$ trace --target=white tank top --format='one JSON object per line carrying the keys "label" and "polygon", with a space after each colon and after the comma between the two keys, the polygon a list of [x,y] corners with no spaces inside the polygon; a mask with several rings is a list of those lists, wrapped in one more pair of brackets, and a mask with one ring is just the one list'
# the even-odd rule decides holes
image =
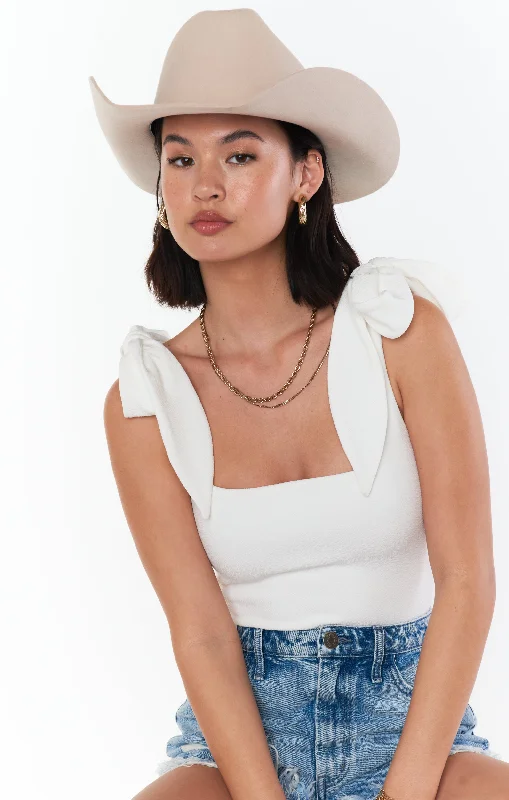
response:
{"label": "white tank top", "polygon": [[169,460],[191,498],[197,528],[235,624],[274,629],[297,629],[329,624],[360,625],[386,625],[406,622],[425,614],[434,604],[434,583],[429,560],[422,511],[420,483],[411,442],[387,375],[381,337],[396,338],[408,328],[415,310],[412,291],[433,301],[450,319],[459,312],[462,286],[457,277],[432,262],[378,257],[358,266],[352,273],[335,310],[327,366],[327,383],[330,408],[337,434],[353,470],[335,475],[285,482],[261,487],[228,489],[214,486],[213,442],[205,410],[187,374],[177,358],[162,343],[170,338],[167,331],[132,325],[120,348],[119,387],[125,417],[156,415]]}

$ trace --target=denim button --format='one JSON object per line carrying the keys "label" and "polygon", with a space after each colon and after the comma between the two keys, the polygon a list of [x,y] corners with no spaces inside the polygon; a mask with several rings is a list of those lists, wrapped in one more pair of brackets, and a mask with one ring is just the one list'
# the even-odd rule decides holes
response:
{"label": "denim button", "polygon": [[336,648],[339,642],[339,638],[336,632],[332,631],[327,631],[324,635],[324,642],[325,646],[331,649]]}

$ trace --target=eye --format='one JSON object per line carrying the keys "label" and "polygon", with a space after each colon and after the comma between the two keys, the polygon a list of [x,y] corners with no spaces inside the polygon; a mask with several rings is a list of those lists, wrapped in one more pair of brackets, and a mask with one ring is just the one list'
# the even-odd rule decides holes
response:
{"label": "eye", "polygon": [[[238,152],[229,157],[231,158],[235,158],[239,157],[244,158],[248,158],[254,160],[257,158],[254,154],[244,153]],[[180,156],[180,157],[170,158],[166,159],[169,164],[177,166],[176,162],[182,159],[187,161],[192,160],[191,157]],[[249,162],[246,161],[236,165],[243,165]],[[178,168],[186,168],[184,167],[178,166]]]}
{"label": "eye", "polygon": [[[246,157],[254,160],[256,157],[255,155],[246,153],[237,153],[231,156],[231,158],[233,158],[238,156],[242,157]],[[246,163],[248,162],[243,162]]]}
{"label": "eye", "polygon": [[187,160],[185,159],[190,160],[189,157],[178,157],[174,158],[169,158],[168,157],[167,162],[172,165],[176,163],[178,160],[182,159]]}

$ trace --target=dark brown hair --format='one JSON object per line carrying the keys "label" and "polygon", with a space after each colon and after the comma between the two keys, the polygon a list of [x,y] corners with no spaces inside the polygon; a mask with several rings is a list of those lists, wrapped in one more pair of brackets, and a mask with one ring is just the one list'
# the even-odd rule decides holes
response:
{"label": "dark brown hair", "polygon": [[[286,272],[292,297],[296,303],[306,302],[312,307],[323,308],[338,301],[349,275],[360,262],[358,256],[342,234],[334,212],[332,198],[333,180],[326,158],[325,149],[319,138],[306,128],[286,121],[274,120],[286,131],[293,167],[299,161],[305,159],[310,148],[318,150],[322,157],[325,174],[321,186],[307,203],[307,221],[305,225],[298,224],[298,203],[288,219],[286,238]],[[153,248],[144,268],[147,284],[159,304],[175,308],[190,309],[200,307],[207,299],[198,261],[185,252],[175,240],[171,232],[163,227],[156,218],[153,234]],[[150,128],[153,135],[156,155],[161,161],[163,117],[152,121]],[[159,170],[156,189],[157,207],[159,211],[159,190],[161,171]]]}

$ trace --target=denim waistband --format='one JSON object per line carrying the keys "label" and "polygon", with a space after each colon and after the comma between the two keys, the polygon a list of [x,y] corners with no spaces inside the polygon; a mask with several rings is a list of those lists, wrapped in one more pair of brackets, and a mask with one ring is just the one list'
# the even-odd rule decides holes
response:
{"label": "denim waistband", "polygon": [[421,647],[431,612],[431,607],[424,615],[404,623],[387,625],[355,626],[332,624],[324,624],[313,628],[288,630],[269,629],[236,625],[243,651],[253,651],[259,655],[267,654],[293,657],[339,657],[373,655],[383,658],[385,652],[397,653]]}

